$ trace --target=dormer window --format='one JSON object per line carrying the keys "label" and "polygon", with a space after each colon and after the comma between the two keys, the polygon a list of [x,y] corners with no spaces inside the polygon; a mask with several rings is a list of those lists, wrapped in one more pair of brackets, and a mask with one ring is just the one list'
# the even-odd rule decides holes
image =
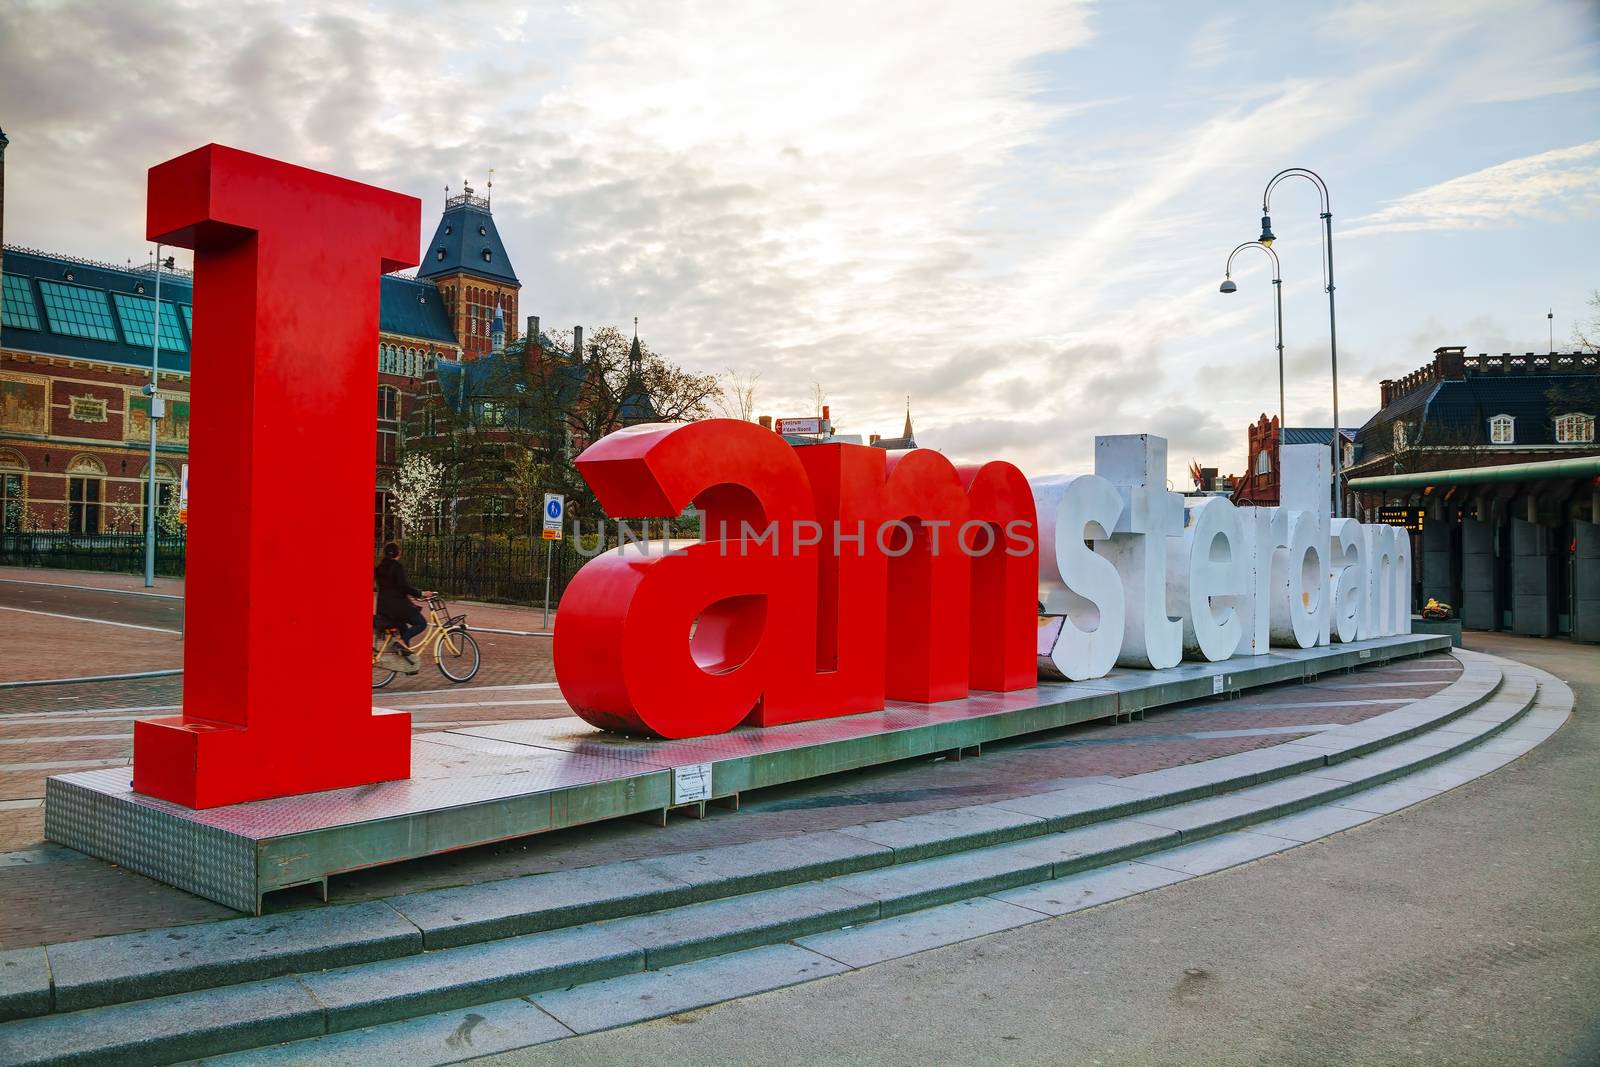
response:
{"label": "dormer window", "polygon": [[1592,443],[1595,439],[1595,420],[1593,415],[1579,413],[1569,413],[1557,417],[1555,421],[1555,433],[1557,443],[1566,444]]}
{"label": "dormer window", "polygon": [[478,232],[480,236],[487,236],[487,231],[485,226],[479,225]]}
{"label": "dormer window", "polygon": [[445,248],[441,247],[436,250],[436,260],[442,261],[446,258],[447,252]]}
{"label": "dormer window", "polygon": [[1407,424],[1397,420],[1393,425],[1393,450],[1399,453],[1408,449],[1408,431]]}
{"label": "dormer window", "polygon": [[443,232],[446,236],[453,234],[453,227],[448,224],[443,228]]}
{"label": "dormer window", "polygon": [[485,262],[489,262],[492,261],[493,255],[492,250],[486,247],[482,251],[482,257]]}
{"label": "dormer window", "polygon": [[1499,414],[1489,419],[1490,440],[1491,444],[1502,445],[1509,445],[1514,443],[1514,417],[1507,414]]}

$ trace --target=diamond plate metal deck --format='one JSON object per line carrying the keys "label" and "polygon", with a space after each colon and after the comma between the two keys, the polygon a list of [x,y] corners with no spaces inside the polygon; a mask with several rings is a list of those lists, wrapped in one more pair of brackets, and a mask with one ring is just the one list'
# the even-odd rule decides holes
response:
{"label": "diamond plate metal deck", "polygon": [[1184,664],[1163,672],[1117,669],[1104,678],[1082,683],[1048,683],[1014,694],[983,693],[931,706],[893,702],[880,712],[676,741],[649,740],[606,734],[573,717],[416,734],[412,779],[203,810],[193,810],[132,792],[129,767],[61,774],[46,781],[46,838],[242,911],[259,913],[263,894],[288,887],[324,884],[329,875],[621,816],[663,811],[673,805],[673,768],[711,764],[712,798],[1115,716],[1213,695],[1231,692],[1449,648],[1447,636],[1408,635],[1308,650],[1283,650],[1211,664]]}

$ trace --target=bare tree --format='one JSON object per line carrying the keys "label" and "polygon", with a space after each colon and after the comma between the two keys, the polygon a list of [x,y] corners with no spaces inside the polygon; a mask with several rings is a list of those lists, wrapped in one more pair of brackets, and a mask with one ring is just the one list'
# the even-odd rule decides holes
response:
{"label": "bare tree", "polygon": [[746,373],[729,366],[725,371],[715,402],[716,409],[725,417],[751,422],[755,415],[755,395],[760,373]]}
{"label": "bare tree", "polygon": [[1572,337],[1573,344],[1577,349],[1594,352],[1600,352],[1600,290],[1595,290],[1587,302],[1590,309],[1588,321],[1574,327]]}

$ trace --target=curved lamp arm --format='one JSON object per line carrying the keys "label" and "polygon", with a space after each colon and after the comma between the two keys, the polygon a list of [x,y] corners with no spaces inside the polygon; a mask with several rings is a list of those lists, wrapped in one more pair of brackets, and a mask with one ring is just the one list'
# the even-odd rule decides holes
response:
{"label": "curved lamp arm", "polygon": [[1248,241],[1240,244],[1229,253],[1225,268],[1225,277],[1231,278],[1231,271],[1235,255],[1242,250],[1252,247],[1259,249],[1270,257],[1273,265],[1273,281],[1281,284],[1281,264],[1278,256],[1274,250],[1258,241]]}
{"label": "curved lamp arm", "polygon": [[1275,187],[1283,180],[1290,177],[1302,177],[1312,182],[1318,188],[1323,217],[1331,217],[1331,207],[1329,191],[1321,177],[1309,169],[1295,167],[1280,171],[1269,180],[1263,194],[1262,211],[1263,215],[1270,215],[1270,197]]}
{"label": "curved lamp arm", "polygon": [[1341,480],[1342,455],[1338,398],[1337,350],[1331,220],[1332,216],[1329,189],[1319,174],[1306,168],[1295,167],[1282,170],[1269,180],[1263,192],[1261,244],[1270,244],[1275,238],[1271,231],[1270,196],[1280,182],[1291,177],[1305,178],[1318,188],[1323,225],[1323,263],[1324,287],[1329,303],[1330,367],[1331,371],[1334,432],[1332,463],[1333,484],[1335,488],[1332,511],[1334,517],[1342,517],[1343,484]]}
{"label": "curved lamp arm", "polygon": [[1248,241],[1237,246],[1229,253],[1225,268],[1225,281],[1221,291],[1225,293],[1232,292],[1231,271],[1235,256],[1244,249],[1254,247],[1268,255],[1272,261],[1276,330],[1276,347],[1278,358],[1280,405],[1279,424],[1280,428],[1286,425],[1283,344],[1281,263],[1277,254],[1270,246],[1259,241]]}

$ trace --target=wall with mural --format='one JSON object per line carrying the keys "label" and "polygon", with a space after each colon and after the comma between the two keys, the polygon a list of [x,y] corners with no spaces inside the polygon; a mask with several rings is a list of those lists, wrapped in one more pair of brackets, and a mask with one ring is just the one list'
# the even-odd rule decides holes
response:
{"label": "wall with mural", "polygon": [[14,374],[0,375],[0,431],[41,435],[48,434],[49,418],[49,384],[46,378]]}

